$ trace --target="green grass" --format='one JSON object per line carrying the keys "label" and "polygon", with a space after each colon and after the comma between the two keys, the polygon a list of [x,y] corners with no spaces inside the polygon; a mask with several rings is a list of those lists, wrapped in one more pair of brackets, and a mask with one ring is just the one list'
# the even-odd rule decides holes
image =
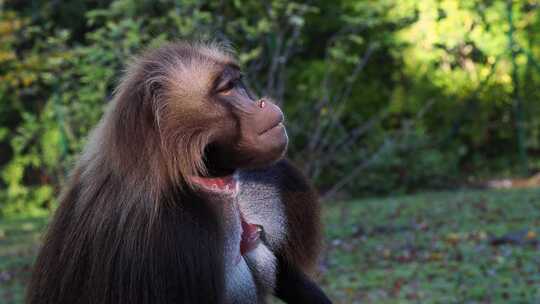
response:
{"label": "green grass", "polygon": [[[320,281],[323,287],[336,303],[540,303],[540,188],[527,190],[481,191],[430,193],[381,199],[369,199],[326,204],[325,215],[327,243],[321,266]],[[22,303],[23,292],[36,251],[40,232],[46,224],[46,218],[0,220],[0,303]],[[511,244],[492,245],[493,237],[507,237],[515,242]]]}
{"label": "green grass", "polygon": [[24,289],[30,275],[30,269],[38,249],[40,237],[47,221],[46,217],[35,217],[32,218],[0,220],[0,303],[10,304],[13,303],[23,303]]}
{"label": "green grass", "polygon": [[[535,188],[526,190],[443,192],[379,199],[361,200],[331,205],[326,210],[327,251],[324,259],[321,282],[336,303],[540,303],[540,190]],[[491,245],[494,237],[506,237],[516,241],[512,244]]]}

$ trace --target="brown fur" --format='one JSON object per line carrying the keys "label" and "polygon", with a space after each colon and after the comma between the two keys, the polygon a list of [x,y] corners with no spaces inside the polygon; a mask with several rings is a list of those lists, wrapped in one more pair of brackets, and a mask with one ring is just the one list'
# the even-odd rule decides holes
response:
{"label": "brown fur", "polygon": [[[166,303],[175,298],[198,299],[197,295],[182,294],[181,285],[186,283],[177,276],[187,274],[192,267],[179,257],[190,252],[200,256],[207,264],[197,266],[204,272],[192,281],[211,286],[204,298],[219,301],[223,296],[222,280],[209,278],[222,272],[221,253],[222,236],[219,215],[190,191],[189,176],[204,173],[203,150],[213,136],[212,131],[221,128],[215,123],[223,120],[224,111],[208,112],[202,86],[208,86],[208,75],[215,75],[222,65],[230,61],[230,56],[217,48],[183,43],[174,43],[145,53],[131,64],[103,118],[90,137],[89,142],[60,198],[60,205],[45,237],[28,290],[28,303]],[[193,235],[210,239],[208,256],[205,260]],[[205,232],[200,232],[201,227],[190,227],[192,221],[206,224]],[[178,274],[157,271],[175,267]],[[196,87],[188,91],[187,80]],[[170,218],[171,214],[179,212],[178,218]],[[188,74],[193,75],[192,79],[181,79]],[[181,291],[171,292],[172,286]],[[163,258],[162,254],[174,256]]]}
{"label": "brown fur", "polygon": [[278,165],[282,167],[281,171],[286,173],[281,180],[282,198],[284,202],[286,216],[288,225],[288,229],[286,242],[283,248],[286,260],[295,265],[308,274],[313,274],[318,261],[319,254],[321,250],[321,243],[320,206],[316,192],[301,172],[289,162],[282,162]]}
{"label": "brown fur", "polygon": [[[60,205],[49,227],[27,291],[27,304],[102,303],[223,303],[225,297],[223,252],[225,235],[223,205],[197,189],[191,177],[209,174],[205,159],[205,149],[218,139],[225,143],[242,138],[241,124],[227,105],[212,100],[211,89],[226,67],[237,66],[227,48],[213,44],[193,44],[178,42],[145,52],[130,65],[101,121],[94,131],[60,198]],[[284,258],[291,264],[305,270],[312,267],[319,248],[318,205],[311,205],[310,201],[316,202],[315,196],[299,172],[284,163],[290,179],[284,182],[284,202],[290,230],[286,244]],[[265,118],[247,121],[263,121],[266,125],[256,125],[255,131],[264,128],[282,115],[278,109],[269,106],[260,112]],[[249,138],[246,142],[256,147],[239,145],[230,151],[245,149],[250,153],[248,159],[257,161],[260,151],[259,138]],[[280,158],[283,144],[277,140],[267,155],[262,155],[265,161]],[[241,162],[243,158],[236,156],[227,158]],[[240,116],[250,113],[239,108]],[[295,273],[287,277],[296,278]]]}
{"label": "brown fur", "polygon": [[[212,132],[219,129],[224,119],[223,111],[215,111],[216,107],[208,107],[208,91],[216,77],[226,64],[236,64],[226,49],[218,45],[190,44],[180,42],[167,45],[155,50],[150,50],[135,60],[129,68],[125,79],[118,88],[119,112],[119,117],[109,119],[125,125],[122,121],[121,112],[131,110],[134,91],[138,93],[150,111],[154,120],[152,127],[157,133],[153,138],[160,140],[160,151],[156,154],[151,151],[146,155],[149,159],[159,157],[158,164],[163,164],[165,170],[158,170],[164,179],[169,179],[176,184],[190,183],[189,176],[207,173],[202,159],[205,146],[216,136]],[[114,146],[114,139],[110,146],[114,149],[124,147],[123,143]],[[120,158],[126,157],[122,150],[117,150]],[[148,143],[134,143],[136,148]],[[119,167],[128,168],[124,164],[120,162]],[[125,130],[127,136],[131,130]]]}

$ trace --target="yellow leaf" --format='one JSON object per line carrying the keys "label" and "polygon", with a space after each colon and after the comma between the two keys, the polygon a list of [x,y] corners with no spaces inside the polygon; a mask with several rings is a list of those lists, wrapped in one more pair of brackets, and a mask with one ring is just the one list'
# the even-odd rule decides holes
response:
{"label": "yellow leaf", "polygon": [[10,51],[0,51],[0,63],[3,62],[15,59],[16,57],[14,52]]}
{"label": "yellow leaf", "polygon": [[455,233],[449,233],[446,237],[446,241],[451,244],[454,245],[455,245],[459,242],[461,238],[459,234]]}
{"label": "yellow leaf", "polygon": [[443,259],[443,254],[439,252],[432,252],[429,257],[429,260],[434,261],[439,261]]}

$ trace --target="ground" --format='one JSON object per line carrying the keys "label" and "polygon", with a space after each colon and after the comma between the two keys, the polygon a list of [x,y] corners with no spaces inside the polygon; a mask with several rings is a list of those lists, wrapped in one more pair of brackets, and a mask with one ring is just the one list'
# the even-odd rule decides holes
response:
{"label": "ground", "polygon": [[[329,202],[325,204],[326,248],[321,264],[319,281],[335,303],[540,303],[540,198],[540,189],[515,189],[509,190],[465,191],[429,193],[380,199],[366,199],[335,203]],[[45,218],[0,220],[0,303],[22,303],[23,292],[36,251],[40,233],[47,222]]]}
{"label": "ground", "polygon": [[23,303],[24,290],[25,285],[29,278],[31,265],[38,249],[41,233],[46,225],[47,219],[43,217],[36,217],[34,218],[8,219],[0,219],[0,303],[10,304]]}

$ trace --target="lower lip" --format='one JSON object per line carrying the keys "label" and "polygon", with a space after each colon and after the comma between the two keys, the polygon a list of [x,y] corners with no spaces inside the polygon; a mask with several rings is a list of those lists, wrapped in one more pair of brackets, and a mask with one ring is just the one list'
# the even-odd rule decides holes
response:
{"label": "lower lip", "polygon": [[275,129],[284,128],[283,123],[284,122],[281,122],[276,125],[268,129],[267,129],[261,133],[258,134],[260,135],[264,135]]}
{"label": "lower lip", "polygon": [[271,131],[278,129],[284,129],[284,127],[283,123],[280,123],[275,126],[269,129],[262,133],[263,134],[269,133]]}
{"label": "lower lip", "polygon": [[284,127],[283,123],[280,123],[274,127],[272,128],[284,128]]}

